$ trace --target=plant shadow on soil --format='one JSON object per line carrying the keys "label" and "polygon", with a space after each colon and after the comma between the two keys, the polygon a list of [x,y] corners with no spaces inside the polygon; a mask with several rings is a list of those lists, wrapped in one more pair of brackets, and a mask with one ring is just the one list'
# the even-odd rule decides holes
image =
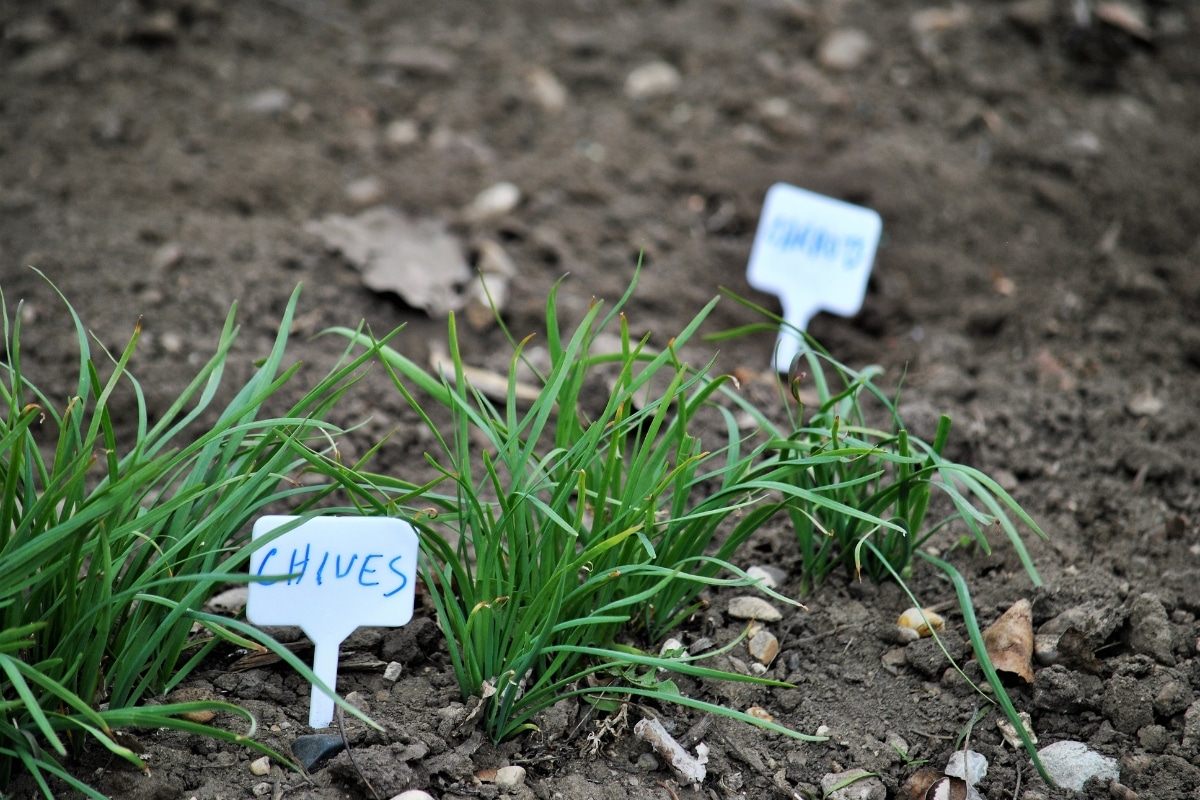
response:
{"label": "plant shadow on soil", "polygon": [[[1043,743],[1073,738],[1120,760],[1122,785],[1143,798],[1189,797],[1200,788],[1200,672],[1196,652],[1200,565],[1200,439],[1193,404],[1200,391],[1200,143],[1200,60],[1194,49],[1200,6],[1183,0],[1128,4],[1147,26],[1077,25],[1062,2],[964,3],[935,13],[916,2],[585,2],[441,3],[402,8],[389,2],[167,0],[126,5],[64,1],[5,4],[0,16],[0,279],[8,302],[24,299],[26,367],[51,396],[66,399],[75,355],[67,312],[27,265],[39,267],[64,291],[101,342],[118,350],[141,315],[146,334],[131,367],[160,408],[179,392],[236,299],[245,331],[234,353],[244,372],[267,348],[294,283],[306,283],[293,354],[319,369],[338,355],[328,340],[302,336],[364,318],[379,332],[408,323],[397,344],[420,360],[445,324],[362,287],[359,275],[303,231],[306,220],[355,211],[364,196],[343,190],[363,176],[378,179],[375,201],[446,220],[471,252],[498,241],[519,265],[505,315],[516,336],[536,329],[549,285],[569,272],[559,296],[577,319],[593,297],[617,298],[644,253],[643,281],[629,313],[635,331],[669,336],[724,286],[755,298],[742,277],[764,191],[780,180],[878,209],[886,232],[863,310],[853,319],[816,318],[809,331],[846,364],[881,363],[903,388],[901,413],[921,437],[943,412],[955,419],[951,456],[997,477],[1051,536],[1031,548],[1046,588],[1034,589],[1003,542],[990,557],[955,545],[953,530],[934,541],[967,578],[984,626],[1019,598],[1033,600],[1035,626],[1068,612],[1086,617],[1099,671],[1040,666],[1034,684],[1009,689]],[[788,797],[816,792],[823,774],[856,767],[878,772],[892,797],[922,758],[940,767],[980,699],[938,659],[911,647],[897,658],[892,623],[908,602],[895,586],[858,584],[837,575],[773,628],[783,647],[768,671],[796,689],[686,683],[680,688],[742,708],[758,705],[800,732],[828,726],[830,742],[812,745],[674,708],[656,709],[681,740],[697,727],[712,753],[706,784],[682,787],[620,723],[589,745],[600,719],[569,703],[544,717],[541,731],[493,746],[471,728],[429,613],[399,631],[360,630],[343,650],[366,656],[364,670],[343,669],[338,691],[356,692],[384,732],[350,722],[346,732],[359,767],[383,798],[414,785],[445,798],[501,795],[474,774],[511,762],[528,768],[513,796],[547,798]],[[160,731],[134,731],[149,755],[150,777],[90,752],[75,772],[115,798],[369,797],[349,754],[338,754],[306,780],[275,765],[265,778],[250,774],[248,751]],[[308,687],[281,665],[234,671],[227,651],[197,671],[188,688],[237,701],[259,717],[261,738],[284,753],[306,724]],[[344,444],[348,455],[396,429],[376,468],[411,471],[425,446],[401,403],[370,380],[344,409],[347,421],[372,420]],[[991,713],[971,739],[991,761],[984,796],[1030,798],[1071,796],[1040,784],[1025,756],[1003,746]],[[743,628],[724,614],[730,593],[716,592],[680,635],[727,642]],[[681,80],[659,96],[628,97],[625,79],[637,65],[669,61]],[[517,208],[483,220],[461,213],[473,196],[504,179],[524,194]],[[723,344],[721,369],[765,370],[770,336]],[[790,567],[789,532],[769,529],[749,546],[743,562]],[[495,329],[482,329],[465,345],[468,361],[504,370],[508,351]],[[847,68],[825,49],[834,31],[860,29],[871,48]],[[927,606],[953,601],[951,586],[919,564],[912,588]],[[734,304],[718,306],[713,330],[753,322]],[[405,665],[394,685],[382,679],[382,662]],[[560,105],[545,89],[547,73],[567,90]],[[950,638],[964,638],[951,606]]]}

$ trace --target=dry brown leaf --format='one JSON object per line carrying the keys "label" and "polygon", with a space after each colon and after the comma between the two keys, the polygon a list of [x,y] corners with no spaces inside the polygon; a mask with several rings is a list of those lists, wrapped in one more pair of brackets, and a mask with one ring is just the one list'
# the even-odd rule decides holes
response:
{"label": "dry brown leaf", "polygon": [[995,622],[983,632],[983,639],[987,653],[997,671],[1006,672],[1017,675],[1028,683],[1032,683],[1034,679],[1032,660],[1034,641],[1031,604],[1026,598],[1018,601]]}

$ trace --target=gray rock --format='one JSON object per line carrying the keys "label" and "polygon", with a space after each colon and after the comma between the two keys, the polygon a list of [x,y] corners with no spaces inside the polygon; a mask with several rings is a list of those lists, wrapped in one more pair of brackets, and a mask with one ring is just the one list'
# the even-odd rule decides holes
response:
{"label": "gray rock", "polygon": [[1130,648],[1135,652],[1148,655],[1163,664],[1174,665],[1175,659],[1172,650],[1172,637],[1171,628],[1167,613],[1162,603],[1151,594],[1141,594],[1132,603],[1128,619]]}
{"label": "gray rock", "polygon": [[1103,756],[1091,750],[1083,743],[1069,740],[1055,743],[1039,750],[1038,754],[1047,772],[1059,787],[1082,791],[1088,780],[1095,778],[1105,781],[1116,780],[1120,777],[1116,759]]}
{"label": "gray rock", "polygon": [[301,765],[305,770],[310,772],[317,768],[320,764],[344,749],[344,743],[342,737],[337,734],[311,734],[298,737],[292,742],[292,751]]}

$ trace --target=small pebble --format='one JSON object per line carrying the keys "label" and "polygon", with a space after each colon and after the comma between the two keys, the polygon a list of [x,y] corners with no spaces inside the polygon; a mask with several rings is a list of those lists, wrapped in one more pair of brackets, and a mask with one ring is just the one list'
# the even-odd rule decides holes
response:
{"label": "small pebble", "polygon": [[394,120],[386,126],[384,133],[384,142],[387,147],[395,149],[401,149],[416,144],[420,137],[420,131],[416,122],[408,119]]}
{"label": "small pebble", "polygon": [[402,673],[403,667],[400,662],[392,661],[386,667],[383,676],[385,680],[393,683],[399,679]]}
{"label": "small pebble", "polygon": [[746,713],[751,716],[764,721],[770,722],[774,721],[774,716],[767,710],[759,706],[752,706],[746,710]]}
{"label": "small pebble", "polygon": [[158,338],[158,343],[162,344],[162,348],[169,355],[178,355],[184,351],[184,338],[177,333],[167,332]]}
{"label": "small pebble", "polygon": [[433,796],[423,790],[415,789],[410,789],[394,796],[389,800],[436,800]]}
{"label": "small pebble", "polygon": [[568,92],[566,88],[553,73],[544,68],[539,67],[533,69],[527,74],[526,79],[535,102],[545,111],[555,113],[562,111],[566,105],[568,97]]}
{"label": "small pebble", "polygon": [[751,656],[763,664],[770,664],[779,653],[780,647],[777,637],[769,631],[763,629],[752,636],[748,643],[748,650]]}
{"label": "small pebble", "polygon": [[653,772],[658,770],[660,765],[658,760],[653,753],[646,752],[641,754],[636,761],[635,768],[640,771]]}
{"label": "small pebble", "polygon": [[682,83],[682,77],[678,70],[670,64],[662,61],[656,61],[638,67],[628,74],[624,87],[624,93],[629,99],[640,100],[669,95],[678,90]]}
{"label": "small pebble", "polygon": [[261,782],[252,787],[252,793],[257,797],[263,797],[271,794],[274,788],[271,783],[265,782]]}
{"label": "small pebble", "polygon": [[688,651],[682,642],[676,638],[669,638],[663,642],[660,648],[660,657],[669,658],[681,658],[688,656]]}
{"label": "small pebble", "polygon": [[850,71],[860,66],[872,50],[872,43],[866,33],[856,28],[846,28],[832,31],[822,40],[817,49],[816,58],[820,64],[828,69],[840,71]]}
{"label": "small pebble", "polygon": [[367,176],[352,181],[345,186],[344,193],[348,201],[358,207],[365,207],[379,203],[385,196],[385,187],[383,181],[376,176]]}
{"label": "small pebble", "polygon": [[243,99],[241,106],[243,110],[260,114],[275,114],[285,112],[292,104],[292,97],[285,89],[272,87],[261,90],[250,95]]}
{"label": "small pebble", "polygon": [[478,194],[465,210],[465,215],[469,221],[480,221],[508,213],[516,208],[521,198],[521,191],[516,185],[510,182],[504,181],[487,188]]}
{"label": "small pebble", "polygon": [[357,691],[353,691],[345,696],[346,702],[357,709],[365,713],[369,713],[370,709],[369,703],[365,695]]}
{"label": "small pebble", "polygon": [[747,576],[753,580],[759,581],[762,586],[769,589],[776,589],[786,580],[787,574],[782,570],[773,566],[761,565],[753,565],[746,570]]}
{"label": "small pebble", "polygon": [[906,656],[904,648],[893,648],[884,653],[881,658],[882,664],[894,674],[902,667],[906,665]]}
{"label": "small pebble", "polygon": [[1049,666],[1057,662],[1058,658],[1058,644],[1060,637],[1058,634],[1037,634],[1034,638],[1034,656],[1039,665],[1044,666]]}
{"label": "small pebble", "polygon": [[496,785],[502,788],[513,789],[520,786],[524,783],[526,772],[524,767],[517,765],[512,765],[499,768],[496,772],[495,781]]}
{"label": "small pebble", "polygon": [[731,599],[728,608],[729,616],[740,619],[752,619],[762,622],[774,622],[783,619],[782,614],[772,605],[759,597],[749,596],[742,596]]}
{"label": "small pebble", "polygon": [[269,757],[263,756],[251,762],[249,766],[249,770],[253,775],[261,777],[270,773],[270,764]]}

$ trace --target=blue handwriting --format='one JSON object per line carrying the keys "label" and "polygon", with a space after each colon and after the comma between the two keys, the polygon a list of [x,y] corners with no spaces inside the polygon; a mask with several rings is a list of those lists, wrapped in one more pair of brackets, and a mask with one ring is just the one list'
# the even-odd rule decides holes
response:
{"label": "blue handwriting", "polygon": [[[383,553],[364,554],[356,576],[354,566],[360,557],[359,553],[342,554],[324,551],[315,570],[314,580],[318,587],[328,582],[336,582],[349,578],[362,587],[381,586],[383,581],[368,577],[380,574],[379,570],[370,566],[373,560],[387,558]],[[286,560],[289,568],[280,574],[292,575],[286,581],[286,585],[300,585],[308,573],[308,568],[312,560],[311,544],[305,544],[303,549],[293,548],[288,559],[280,559],[280,565]],[[397,566],[404,556],[399,555],[387,561],[387,570],[399,578],[399,584],[382,595],[389,599],[405,588],[408,582],[407,575]],[[261,577],[267,570],[267,565],[270,560],[280,554],[278,548],[271,548],[261,560],[255,574]],[[279,581],[264,580],[258,583],[271,586]],[[326,571],[327,566],[332,566],[332,573]]]}
{"label": "blue handwriting", "polygon": [[849,271],[862,267],[865,256],[866,244],[864,237],[853,235],[840,235],[817,224],[776,216],[768,226],[767,242],[782,251],[802,253],[810,258],[829,262]]}

